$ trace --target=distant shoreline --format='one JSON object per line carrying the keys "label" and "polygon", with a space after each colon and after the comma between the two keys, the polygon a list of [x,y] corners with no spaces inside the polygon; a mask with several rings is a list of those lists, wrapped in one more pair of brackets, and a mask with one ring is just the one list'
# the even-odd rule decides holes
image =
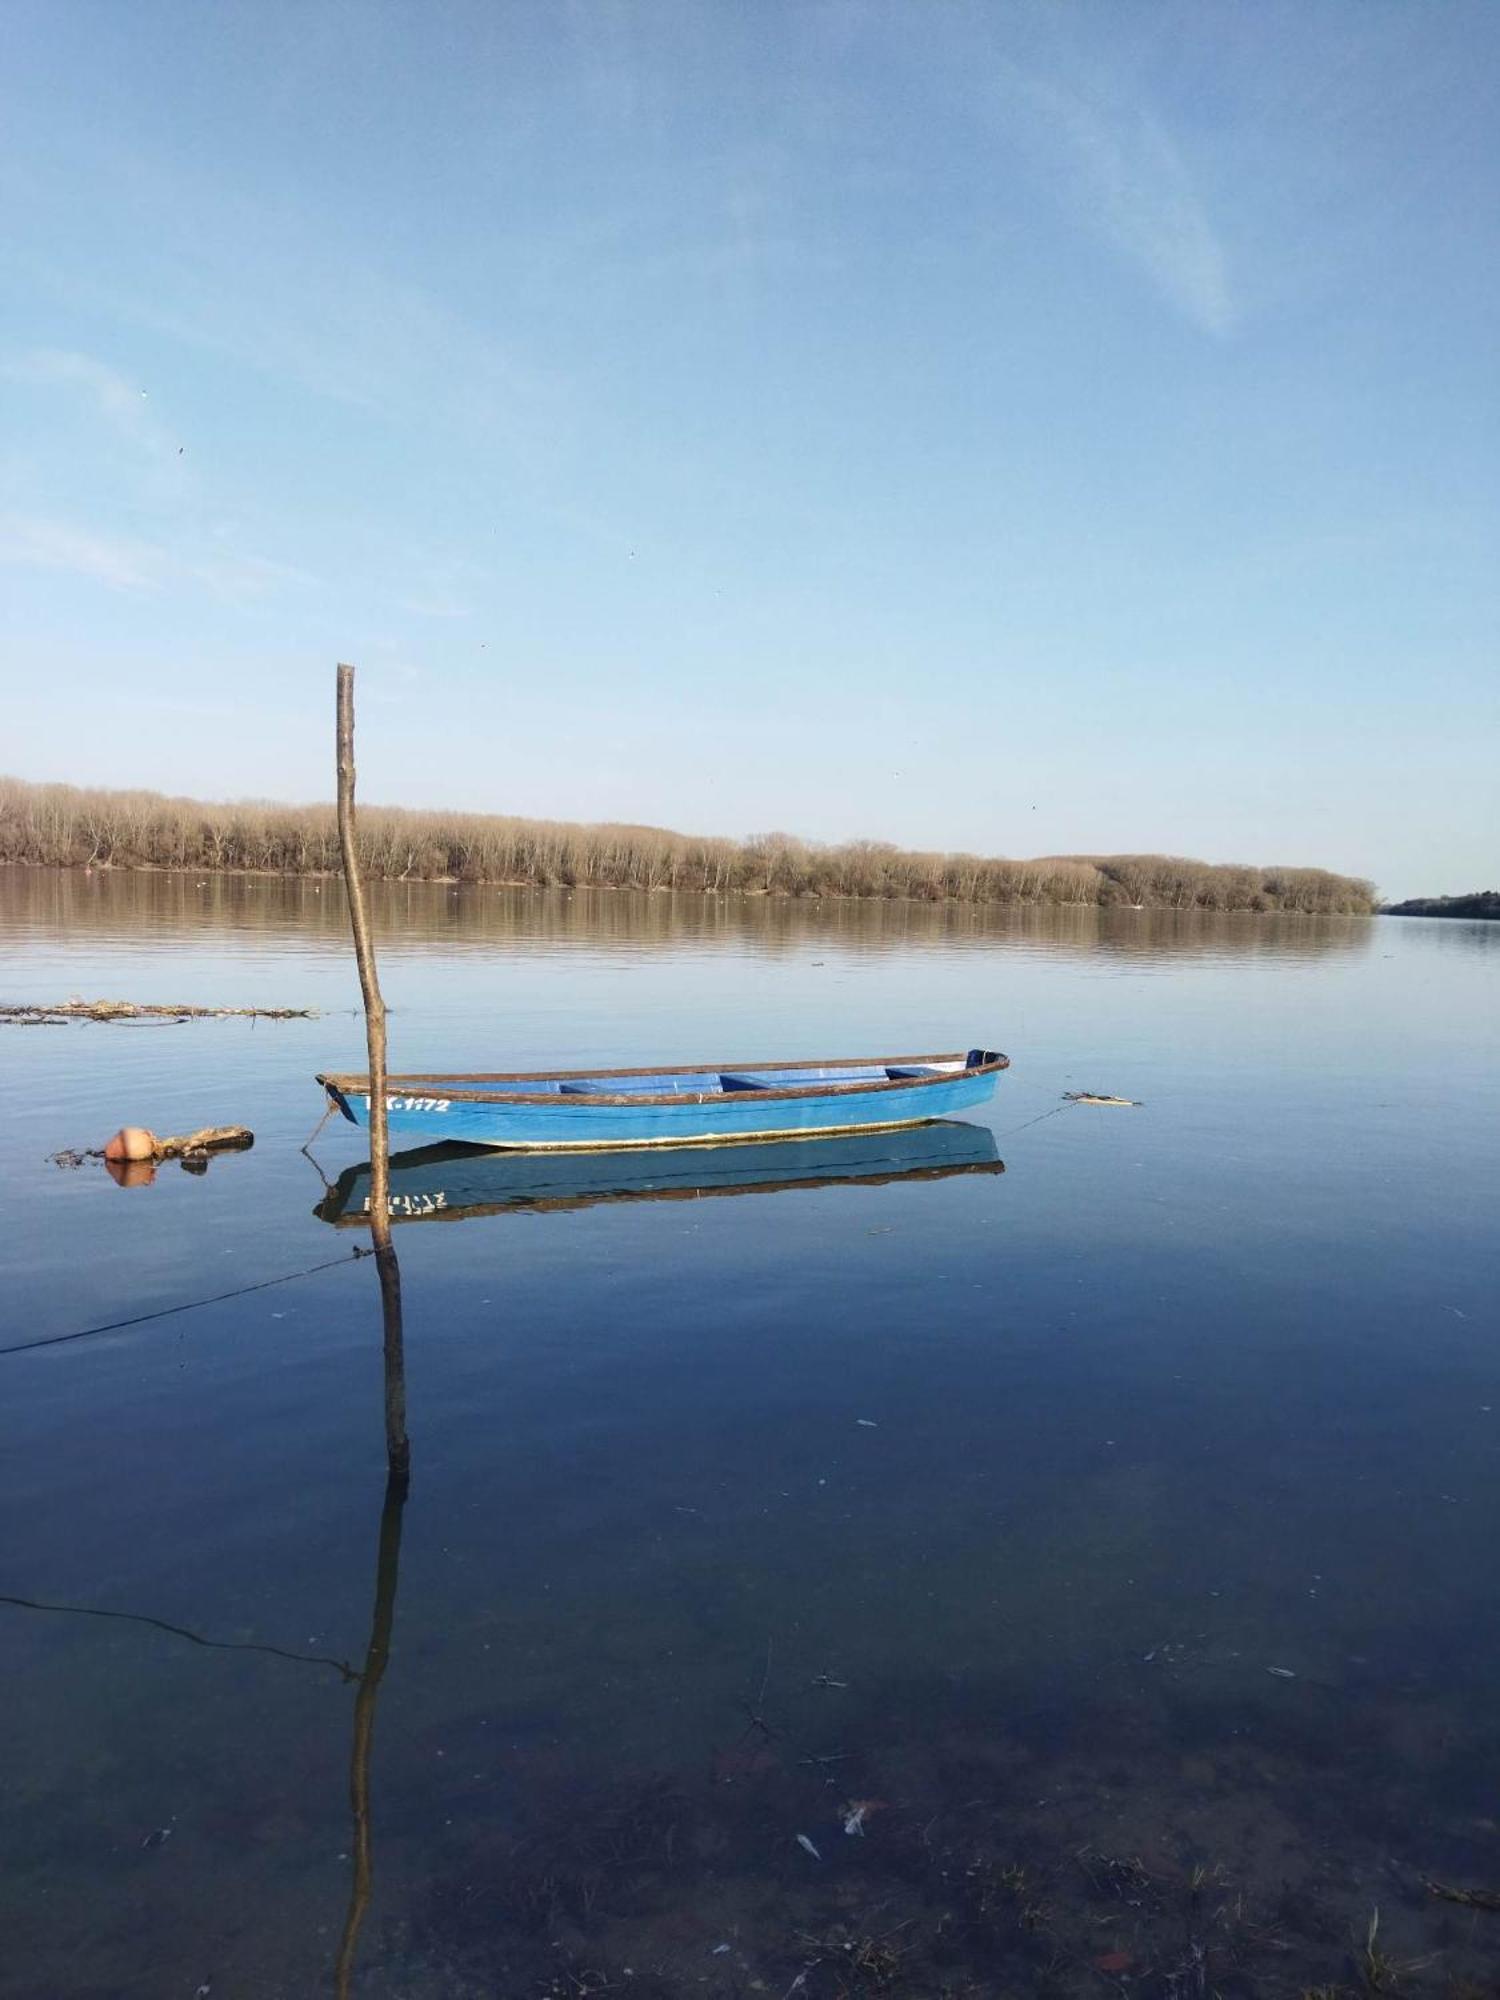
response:
{"label": "distant shoreline", "polygon": [[[1164,855],[1057,856],[1026,859],[918,852],[867,839],[822,845],[779,832],[738,840],[635,825],[546,822],[505,816],[361,806],[360,855],[372,879],[527,888],[593,888],[838,900],[910,900],[1004,906],[1052,906],[1370,915],[1379,907],[1373,883],[1318,868],[1215,863]],[[200,801],[145,792],[88,789],[0,778],[0,862],[95,871],[216,874],[324,879],[341,874],[333,806]]]}
{"label": "distant shoreline", "polygon": [[1411,899],[1381,906],[1380,914],[1398,916],[1448,917],[1472,919],[1500,920],[1500,890],[1473,892],[1461,895]]}

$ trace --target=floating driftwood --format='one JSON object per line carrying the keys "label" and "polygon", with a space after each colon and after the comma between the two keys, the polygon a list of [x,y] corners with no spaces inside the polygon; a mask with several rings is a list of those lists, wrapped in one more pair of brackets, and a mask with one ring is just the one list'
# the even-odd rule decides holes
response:
{"label": "floating driftwood", "polygon": [[183,1020],[201,1018],[245,1017],[281,1020],[317,1018],[317,1009],[226,1007],[134,1003],[121,1000],[71,1000],[51,1005],[0,1003],[0,1022],[27,1024],[56,1024],[77,1019],[107,1022],[138,1020]]}
{"label": "floating driftwood", "polygon": [[248,1128],[237,1126],[203,1127],[187,1135],[159,1137],[146,1128],[123,1128],[104,1146],[103,1155],[106,1159],[140,1160],[196,1157],[215,1151],[248,1149],[254,1143],[254,1135]]}
{"label": "floating driftwood", "polygon": [[1071,1103],[1139,1108],[1141,1101],[1121,1096],[1090,1092],[1067,1092],[1063,1094],[1064,1101]]}
{"label": "floating driftwood", "polygon": [[238,1126],[203,1127],[189,1134],[159,1137],[147,1128],[122,1127],[102,1148],[66,1149],[49,1157],[59,1167],[78,1168],[91,1159],[103,1159],[114,1178],[126,1185],[147,1184],[159,1162],[175,1158],[187,1171],[204,1172],[211,1157],[221,1152],[248,1149],[255,1143],[252,1130]]}

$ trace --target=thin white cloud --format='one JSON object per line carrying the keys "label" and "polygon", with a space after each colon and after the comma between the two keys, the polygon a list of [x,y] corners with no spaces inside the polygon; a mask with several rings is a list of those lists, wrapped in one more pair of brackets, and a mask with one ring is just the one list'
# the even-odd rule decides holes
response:
{"label": "thin white cloud", "polygon": [[152,410],[147,392],[106,363],[82,353],[40,348],[6,361],[0,368],[6,378],[21,384],[77,391],[87,398],[112,430],[151,458],[165,461],[177,456],[177,446]]}
{"label": "thin white cloud", "polygon": [[0,516],[0,563],[19,568],[73,574],[117,590],[150,593],[172,583],[195,583],[226,602],[261,597],[282,584],[313,581],[297,568],[254,555],[218,549],[174,549],[162,543],[110,534],[51,518],[11,512]]}
{"label": "thin white cloud", "polygon": [[1154,112],[1139,103],[1122,103],[1102,94],[1088,96],[1008,65],[1001,88],[1022,146],[1077,223],[1101,236],[1117,254],[1146,273],[1161,294],[1193,323],[1218,337],[1230,333],[1236,322],[1227,257],[1181,151]]}
{"label": "thin white cloud", "polygon": [[302,586],[314,584],[317,579],[296,566],[251,553],[212,548],[203,552],[167,553],[168,568],[172,571],[201,584],[217,596],[227,600],[243,600],[267,595],[280,586],[288,584]]}
{"label": "thin white cloud", "polygon": [[123,590],[148,590],[157,587],[163,575],[163,551],[150,544],[75,527],[52,520],[11,514],[0,517],[0,561],[15,567],[68,572]]}
{"label": "thin white cloud", "polygon": [[[370,265],[330,258],[297,224],[224,198],[238,224],[204,223],[202,243],[188,255],[159,250],[149,271],[119,281],[61,266],[42,265],[36,280],[60,294],[143,328],[374,417],[485,436],[523,458],[545,464],[578,427],[576,398],[572,382],[546,363],[535,363],[441,300]],[[232,260],[221,247],[226,241],[235,244]]]}
{"label": "thin white cloud", "polygon": [[455,595],[450,595],[440,589],[427,592],[416,592],[396,598],[394,602],[396,608],[418,616],[444,620],[467,619],[472,613],[472,607],[465,601]]}
{"label": "thin white cloud", "polygon": [[205,519],[201,507],[189,506],[178,446],[139,385],[105,361],[81,352],[44,348],[0,359],[0,379],[69,396],[98,417],[109,433],[130,448],[124,470],[96,450],[89,464],[95,514],[127,518],[141,533],[121,533],[53,515],[25,504],[36,489],[35,468],[0,465],[0,562],[15,568],[69,573],[121,592],[152,593],[168,585],[195,586],[230,604],[265,596],[281,585],[312,581],[304,572],[246,549],[233,518]]}

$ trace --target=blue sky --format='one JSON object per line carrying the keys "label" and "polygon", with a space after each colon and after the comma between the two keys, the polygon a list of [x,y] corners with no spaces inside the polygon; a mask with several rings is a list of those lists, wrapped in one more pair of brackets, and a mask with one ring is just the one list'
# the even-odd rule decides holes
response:
{"label": "blue sky", "polygon": [[1487,886],[1498,874],[1500,8],[1488,3],[866,4],[226,5],[7,0],[0,120],[5,242],[0,267],[0,556],[5,694],[0,770],[219,796],[327,797],[333,662],[359,664],[362,793],[378,800],[1015,853],[1158,850],[1353,869],[1398,894]]}

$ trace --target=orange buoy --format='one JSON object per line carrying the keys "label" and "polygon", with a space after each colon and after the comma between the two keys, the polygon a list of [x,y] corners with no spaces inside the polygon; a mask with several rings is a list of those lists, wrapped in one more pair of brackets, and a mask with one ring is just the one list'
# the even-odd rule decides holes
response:
{"label": "orange buoy", "polygon": [[123,1127],[105,1144],[104,1155],[106,1161],[140,1162],[155,1160],[158,1152],[158,1143],[154,1134],[146,1128]]}

